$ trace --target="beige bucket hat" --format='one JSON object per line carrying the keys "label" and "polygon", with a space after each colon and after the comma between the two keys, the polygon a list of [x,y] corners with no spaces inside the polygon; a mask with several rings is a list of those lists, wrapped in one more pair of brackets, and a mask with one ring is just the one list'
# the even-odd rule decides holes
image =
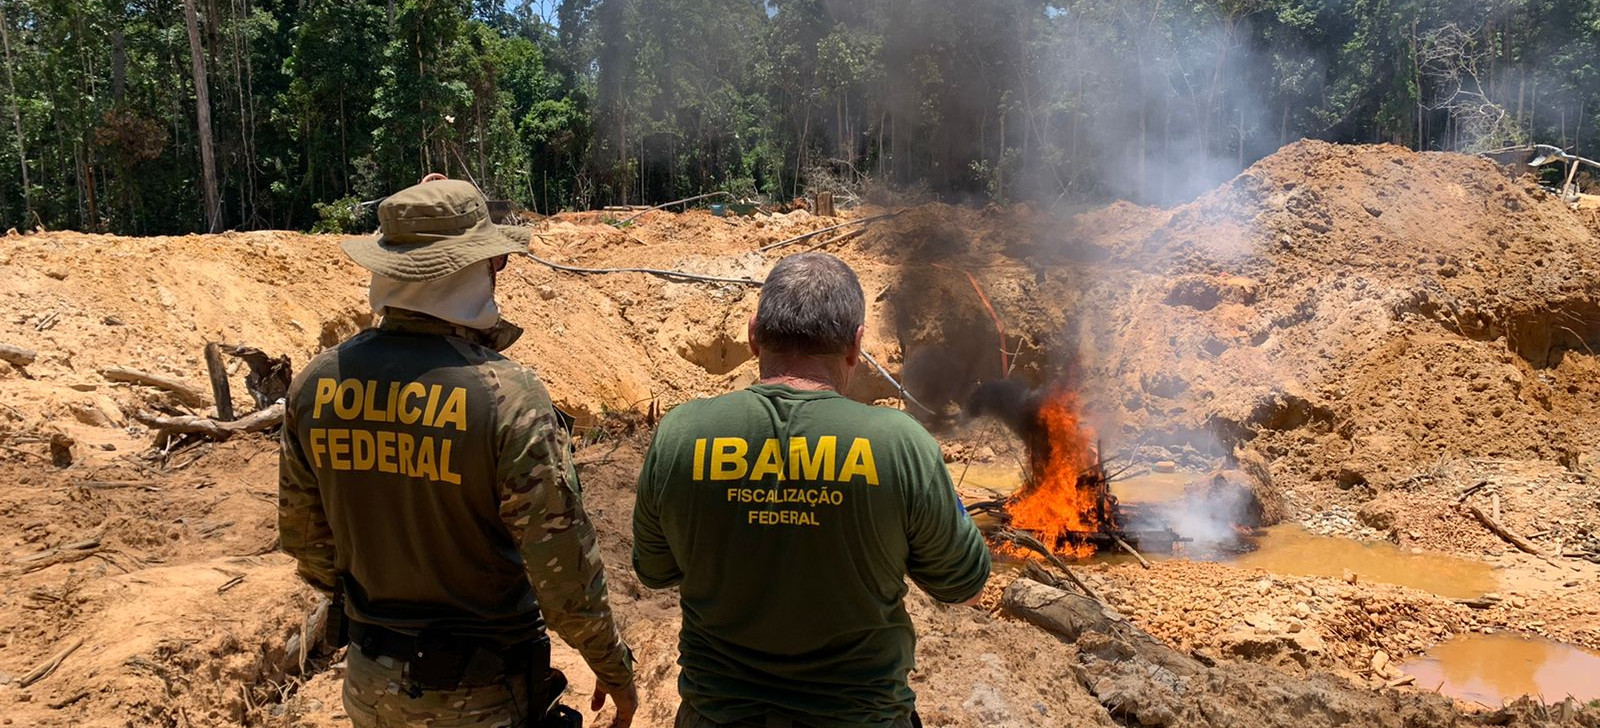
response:
{"label": "beige bucket hat", "polygon": [[528,252],[529,231],[523,228],[495,225],[489,216],[487,201],[475,185],[462,180],[441,180],[408,187],[388,197],[378,207],[380,230],[377,235],[345,239],[340,245],[350,258],[373,273],[403,282],[423,282],[445,277],[475,263],[497,256]]}

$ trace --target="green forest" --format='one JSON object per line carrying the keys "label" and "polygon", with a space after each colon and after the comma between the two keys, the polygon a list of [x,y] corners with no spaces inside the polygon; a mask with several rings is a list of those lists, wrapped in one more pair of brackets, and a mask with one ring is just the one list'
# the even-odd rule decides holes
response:
{"label": "green forest", "polygon": [[267,228],[338,230],[365,225],[360,206],[436,171],[476,181],[487,193],[541,212],[663,202],[711,190],[781,200],[825,189],[844,196],[892,195],[973,204],[1021,202],[1056,207],[1120,198],[1151,205],[1184,202],[1290,141],[1390,142],[1417,149],[1473,151],[1524,142],[1550,143],[1581,153],[1600,145],[1600,0],[511,0],[0,0],[3,114],[0,124],[0,229],[73,229],[138,235]]}

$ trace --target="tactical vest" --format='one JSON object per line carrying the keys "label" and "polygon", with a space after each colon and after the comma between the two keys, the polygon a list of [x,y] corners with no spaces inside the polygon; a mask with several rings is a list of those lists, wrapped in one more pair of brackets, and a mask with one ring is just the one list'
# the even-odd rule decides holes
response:
{"label": "tactical vest", "polygon": [[390,316],[380,328],[365,331],[311,360],[289,399],[296,439],[316,474],[349,601],[347,610],[353,620],[400,630],[441,632],[513,643],[543,635],[543,621],[520,554],[500,516],[496,474],[498,414],[494,395],[480,369],[485,362],[503,359],[497,352],[452,334],[446,322]]}

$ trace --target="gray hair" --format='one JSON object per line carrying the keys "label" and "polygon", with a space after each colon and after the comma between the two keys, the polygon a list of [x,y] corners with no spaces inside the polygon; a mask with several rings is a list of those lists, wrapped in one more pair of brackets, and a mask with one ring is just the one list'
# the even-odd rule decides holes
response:
{"label": "gray hair", "polygon": [[863,290],[854,271],[840,259],[824,253],[803,253],[783,258],[768,274],[761,289],[753,334],[756,344],[762,348],[789,355],[833,355],[847,353],[854,343],[857,330],[864,324],[865,306]]}

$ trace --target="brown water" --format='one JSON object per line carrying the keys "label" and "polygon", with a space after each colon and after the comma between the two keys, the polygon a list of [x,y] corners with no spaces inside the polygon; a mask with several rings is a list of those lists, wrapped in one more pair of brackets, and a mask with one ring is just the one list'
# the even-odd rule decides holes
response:
{"label": "brown water", "polygon": [[1023,476],[1019,467],[1013,464],[980,464],[948,463],[947,467],[953,480],[959,488],[970,489],[982,488],[998,492],[1002,496],[1013,494],[1022,484]]}
{"label": "brown water", "polygon": [[1498,580],[1491,566],[1481,562],[1435,553],[1412,554],[1386,542],[1368,542],[1312,534],[1297,524],[1286,524],[1267,529],[1268,535],[1259,541],[1257,550],[1238,557],[1231,562],[1239,566],[1259,568],[1276,573],[1340,578],[1345,570],[1353,571],[1362,580],[1407,586],[1449,598],[1470,598],[1498,589]]}
{"label": "brown water", "polygon": [[1546,640],[1529,639],[1509,634],[1474,634],[1457,638],[1441,644],[1422,656],[1400,664],[1399,669],[1416,678],[1415,686],[1430,690],[1437,688],[1444,694],[1494,707],[1529,693],[1555,703],[1570,696],[1584,702],[1600,698],[1600,655],[1573,646]]}

